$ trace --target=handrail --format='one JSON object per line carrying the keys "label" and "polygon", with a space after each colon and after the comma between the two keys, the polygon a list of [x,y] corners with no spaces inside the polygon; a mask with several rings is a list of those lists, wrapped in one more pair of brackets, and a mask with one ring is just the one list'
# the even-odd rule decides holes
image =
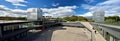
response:
{"label": "handrail", "polygon": [[120,27],[118,26],[114,26],[105,24],[95,23],[91,22],[92,25],[96,25],[101,27],[102,29],[103,30],[109,33],[115,37],[119,39],[120,39]]}
{"label": "handrail", "polygon": [[94,27],[88,22],[81,22],[81,24],[85,26],[91,33],[91,41],[96,41],[95,36],[94,30],[92,28]]}

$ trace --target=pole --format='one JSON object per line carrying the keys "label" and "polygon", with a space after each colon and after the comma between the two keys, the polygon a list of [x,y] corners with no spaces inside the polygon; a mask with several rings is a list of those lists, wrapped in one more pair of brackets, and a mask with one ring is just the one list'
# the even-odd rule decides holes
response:
{"label": "pole", "polygon": [[91,31],[91,41],[97,41],[95,39],[95,35],[94,31]]}

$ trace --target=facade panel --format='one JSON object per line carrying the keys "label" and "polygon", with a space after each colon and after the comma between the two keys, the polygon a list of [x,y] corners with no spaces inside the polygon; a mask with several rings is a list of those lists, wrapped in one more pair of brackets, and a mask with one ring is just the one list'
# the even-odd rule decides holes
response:
{"label": "facade panel", "polygon": [[27,20],[42,20],[42,10],[39,8],[30,8],[26,11],[28,11],[27,16]]}
{"label": "facade panel", "polygon": [[97,11],[93,13],[93,21],[96,22],[104,22],[104,16],[105,12],[103,11]]}

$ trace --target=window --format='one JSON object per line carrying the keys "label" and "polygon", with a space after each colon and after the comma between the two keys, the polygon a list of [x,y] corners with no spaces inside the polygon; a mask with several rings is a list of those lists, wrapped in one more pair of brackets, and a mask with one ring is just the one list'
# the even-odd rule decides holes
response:
{"label": "window", "polygon": [[14,26],[13,25],[9,25],[9,26],[11,29],[9,30],[14,30]]}
{"label": "window", "polygon": [[8,29],[6,30],[12,30],[12,28],[9,24],[7,27]]}
{"label": "window", "polygon": [[19,29],[23,28],[22,27],[22,24],[19,24]]}
{"label": "window", "polygon": [[13,25],[14,31],[16,29],[16,25]]}
{"label": "window", "polygon": [[7,30],[7,26],[4,26],[3,29],[3,31],[6,31]]}

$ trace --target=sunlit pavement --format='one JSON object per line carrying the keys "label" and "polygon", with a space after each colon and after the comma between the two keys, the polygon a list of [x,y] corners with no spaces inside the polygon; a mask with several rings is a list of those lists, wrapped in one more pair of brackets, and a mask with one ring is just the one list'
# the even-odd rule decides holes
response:
{"label": "sunlit pavement", "polygon": [[90,41],[90,39],[88,35],[86,35],[90,33],[87,33],[87,30],[83,30],[86,28],[82,28],[72,27],[62,27],[66,30],[58,30],[54,31],[52,37],[51,41]]}

